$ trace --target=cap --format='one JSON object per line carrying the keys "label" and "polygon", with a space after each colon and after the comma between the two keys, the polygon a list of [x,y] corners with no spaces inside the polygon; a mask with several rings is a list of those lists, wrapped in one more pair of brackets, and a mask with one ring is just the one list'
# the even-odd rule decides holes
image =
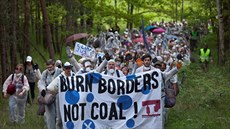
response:
{"label": "cap", "polygon": [[32,61],[32,57],[31,56],[27,56],[26,61],[27,62],[31,62]]}
{"label": "cap", "polygon": [[72,67],[72,66],[69,62],[65,62],[64,64],[64,68],[68,67]]}

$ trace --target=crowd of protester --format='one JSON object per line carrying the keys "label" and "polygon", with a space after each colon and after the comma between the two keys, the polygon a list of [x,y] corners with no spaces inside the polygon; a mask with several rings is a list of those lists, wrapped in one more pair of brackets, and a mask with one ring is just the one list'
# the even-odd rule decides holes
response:
{"label": "crowd of protester", "polygon": [[[123,33],[116,30],[110,29],[106,32],[102,32],[99,34],[94,36],[92,35],[88,37],[86,45],[95,49],[97,54],[91,58],[84,58],[76,59],[70,46],[66,47],[67,56],[69,57],[69,61],[64,63],[60,60],[55,61],[50,58],[47,62],[47,68],[41,73],[37,65],[38,64],[33,64],[31,55],[27,57],[24,65],[18,64],[15,70],[15,74],[11,74],[4,83],[3,87],[4,97],[9,96],[10,121],[14,123],[24,123],[26,100],[29,104],[33,103],[35,96],[34,90],[36,77],[39,79],[38,84],[39,92],[39,96],[45,97],[49,91],[54,91],[58,94],[58,85],[61,77],[65,78],[76,74],[80,74],[90,72],[97,72],[108,75],[112,77],[119,77],[126,76],[151,70],[158,69],[163,73],[164,86],[162,88],[162,99],[165,103],[163,111],[163,122],[165,123],[167,116],[168,108],[175,106],[175,100],[164,97],[169,91],[172,96],[177,96],[179,92],[179,80],[177,74],[178,70],[183,66],[190,64],[191,55],[193,50],[197,47],[198,31],[189,31],[186,21],[181,22],[183,23],[163,23],[165,22],[157,23],[153,23],[143,29],[146,31],[135,29],[128,30],[127,28]],[[44,114],[46,125],[48,129],[62,128],[58,98],[53,103],[45,106]],[[7,87],[11,82],[16,84],[16,92],[7,95]],[[16,116],[15,108],[19,108],[19,116]],[[25,75],[23,83],[20,79],[24,72]],[[153,31],[157,29],[161,29],[161,31]],[[31,96],[29,98],[28,90]]]}

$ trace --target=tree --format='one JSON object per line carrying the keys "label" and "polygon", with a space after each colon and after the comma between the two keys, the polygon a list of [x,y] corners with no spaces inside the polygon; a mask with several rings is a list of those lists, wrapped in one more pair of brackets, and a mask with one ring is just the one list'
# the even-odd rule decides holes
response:
{"label": "tree", "polygon": [[128,19],[127,20],[127,27],[128,29],[132,29],[133,24],[132,26],[133,23],[130,21],[132,21],[131,18],[133,14],[134,6],[132,3],[133,2],[127,1],[127,6],[128,4],[127,10],[128,8],[127,13],[130,18]]}
{"label": "tree", "polygon": [[225,63],[225,59],[224,44],[224,27],[223,18],[221,10],[222,10],[220,4],[220,0],[216,0],[217,11],[218,15],[219,35],[219,51],[218,58],[219,56],[218,61],[218,63],[223,64]]}
{"label": "tree", "polygon": [[28,55],[30,55],[29,50],[30,52],[30,44],[28,40],[29,35],[30,23],[30,13],[31,15],[30,10],[30,0],[24,0],[24,20],[23,33],[22,31],[23,35],[23,42],[22,51],[23,49],[22,54],[22,59]]}
{"label": "tree", "polygon": [[17,63],[17,47],[18,41],[17,39],[18,31],[17,27],[18,29],[17,22],[18,24],[18,20],[17,16],[18,18],[17,11],[18,13],[17,7],[18,9],[17,0],[13,0],[8,4],[12,5],[9,7],[11,7],[9,11],[9,23],[8,21],[9,27],[9,38],[8,40],[10,44],[9,46],[11,51],[10,52],[10,61],[9,61],[11,65],[11,70],[9,71],[13,71],[13,70]]}
{"label": "tree", "polygon": [[228,0],[223,0],[223,11],[222,15],[223,13],[223,20],[225,29],[224,27],[225,36],[224,38],[225,40],[225,50],[226,50],[230,49],[230,42],[229,44],[230,40],[230,1]]}
{"label": "tree", "polygon": [[181,21],[182,21],[184,17],[183,18],[184,12],[184,0],[182,0],[181,15]]}
{"label": "tree", "polygon": [[54,49],[52,41],[52,37],[50,29],[49,21],[47,12],[46,8],[46,4],[45,0],[40,0],[41,7],[43,16],[44,27],[45,31],[45,37],[46,35],[45,40],[45,41],[48,47],[49,55],[50,59],[55,59],[55,56]]}
{"label": "tree", "polygon": [[[9,56],[10,44],[13,43],[8,41],[11,41],[10,38],[14,38],[15,37],[10,37],[10,34],[14,35],[13,34],[12,27],[10,27],[10,23],[11,25],[13,21],[12,18],[13,14],[13,10],[12,6],[14,5],[15,1],[8,2],[4,0],[0,0],[0,35],[0,41],[1,59],[1,71],[0,73],[2,74],[1,79],[0,81],[2,82],[7,78],[9,74],[12,70],[11,66],[12,66],[11,62],[9,62],[9,58],[10,60],[13,59]],[[13,51],[12,49],[11,53]],[[8,7],[10,6],[11,8]],[[6,6],[3,6],[4,5]],[[12,53],[11,54],[12,56]]]}
{"label": "tree", "polygon": [[41,18],[40,14],[41,16],[40,11],[39,1],[37,0],[35,2],[35,7],[36,5],[35,10],[35,27],[36,33],[35,31],[36,39],[36,43],[39,44],[41,43],[41,31],[42,33],[41,27],[42,29],[41,24],[41,20],[40,16]]}

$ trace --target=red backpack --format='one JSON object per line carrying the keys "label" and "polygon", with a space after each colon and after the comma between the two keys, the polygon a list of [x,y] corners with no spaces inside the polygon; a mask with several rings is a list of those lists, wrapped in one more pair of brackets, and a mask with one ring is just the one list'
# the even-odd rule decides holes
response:
{"label": "red backpack", "polygon": [[[16,87],[13,83],[14,75],[13,73],[12,76],[11,82],[8,86],[6,91],[7,91],[8,94],[13,95],[16,91]],[[24,75],[21,76],[22,82],[23,84],[24,82]]]}

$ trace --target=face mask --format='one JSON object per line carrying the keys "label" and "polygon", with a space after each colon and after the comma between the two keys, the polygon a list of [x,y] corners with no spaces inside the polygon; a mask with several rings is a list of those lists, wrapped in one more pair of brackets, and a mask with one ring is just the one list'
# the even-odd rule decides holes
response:
{"label": "face mask", "polygon": [[22,74],[23,73],[19,73],[15,75],[18,77],[22,75]]}
{"label": "face mask", "polygon": [[84,70],[87,72],[88,72],[92,69],[89,67],[88,67]]}
{"label": "face mask", "polygon": [[59,65],[56,67],[60,68],[63,66]]}
{"label": "face mask", "polygon": [[114,69],[109,69],[108,72],[112,74],[114,73]]}

